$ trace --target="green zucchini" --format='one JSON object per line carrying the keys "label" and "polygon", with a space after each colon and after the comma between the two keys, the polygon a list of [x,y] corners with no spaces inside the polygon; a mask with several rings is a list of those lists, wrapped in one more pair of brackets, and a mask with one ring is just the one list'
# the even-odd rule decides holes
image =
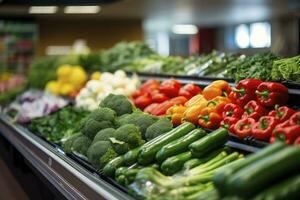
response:
{"label": "green zucchini", "polygon": [[158,151],[164,146],[173,141],[185,135],[194,129],[195,127],[192,123],[186,122],[185,122],[171,131],[163,135],[164,137],[154,143],[151,144],[146,146],[142,146],[138,158],[138,163],[144,165],[150,164],[151,163],[155,160],[155,156]]}
{"label": "green zucchini", "polygon": [[201,159],[197,158],[193,158],[185,162],[183,166],[183,170],[188,170],[193,168],[203,163],[204,163]]}
{"label": "green zucchini", "polygon": [[181,153],[177,155],[170,157],[163,162],[161,166],[161,169],[164,174],[168,175],[172,175],[177,172],[181,170],[183,166],[183,165],[187,160],[191,159],[192,155],[190,151],[182,153]]}
{"label": "green zucchini", "polygon": [[138,147],[129,151],[125,154],[124,155],[124,161],[127,166],[128,164],[128,166],[133,164],[137,162],[138,155],[141,149],[141,147]]}
{"label": "green zucchini", "polygon": [[291,199],[289,200],[296,199],[300,199],[300,189],[299,191],[300,185],[300,175],[297,175],[297,176],[289,178],[265,190],[259,194],[253,199],[256,200],[282,200]]}
{"label": "green zucchini", "polygon": [[108,163],[107,163],[103,169],[104,176],[105,175],[110,177],[114,177],[115,176],[115,172],[117,168],[121,167],[124,163],[124,158],[123,156],[119,156],[115,158]]}
{"label": "green zucchini", "polygon": [[256,153],[249,156],[245,159],[241,159],[234,162],[218,170],[214,176],[213,179],[214,184],[219,191],[221,195],[225,195],[226,191],[226,184],[229,178],[238,171],[242,169],[244,167],[255,162],[272,154],[282,149],[287,146],[284,143],[278,142],[267,147]]}
{"label": "green zucchini", "polygon": [[156,156],[156,160],[160,163],[161,163],[168,158],[174,155],[176,155],[184,152],[188,150],[188,146],[193,142],[205,136],[206,134],[206,132],[202,129],[195,129],[182,137],[175,140],[164,146],[157,152]]}
{"label": "green zucchini", "polygon": [[115,177],[118,177],[125,174],[125,171],[128,170],[128,167],[122,166],[124,167],[119,167],[115,172]]}
{"label": "green zucchini", "polygon": [[192,153],[195,157],[201,157],[219,148],[220,148],[227,142],[228,138],[228,132],[227,130],[223,128],[220,128],[212,132],[206,136],[190,144],[189,147]]}
{"label": "green zucchini", "polygon": [[280,151],[275,152],[275,153],[257,161],[245,167],[240,170],[230,178],[227,183],[227,190],[228,194],[236,194],[241,197],[246,197],[246,198],[254,196],[259,192],[265,189],[269,186],[276,181],[281,179],[294,172],[298,171],[300,167],[300,147],[287,147]]}

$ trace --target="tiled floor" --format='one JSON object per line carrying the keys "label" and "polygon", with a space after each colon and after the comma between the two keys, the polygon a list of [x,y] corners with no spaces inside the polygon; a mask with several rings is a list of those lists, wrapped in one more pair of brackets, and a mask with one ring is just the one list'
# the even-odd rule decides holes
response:
{"label": "tiled floor", "polygon": [[3,200],[25,200],[29,199],[28,197],[19,184],[9,169],[0,157],[0,199]]}

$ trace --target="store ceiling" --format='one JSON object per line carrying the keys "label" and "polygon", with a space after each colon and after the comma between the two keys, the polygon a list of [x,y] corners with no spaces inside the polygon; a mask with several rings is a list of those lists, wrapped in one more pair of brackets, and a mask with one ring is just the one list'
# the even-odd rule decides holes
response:
{"label": "store ceiling", "polygon": [[51,18],[55,17],[64,18],[84,18],[111,19],[147,19],[150,25],[152,21],[159,22],[161,24],[168,23],[192,23],[200,25],[210,25],[234,23],[238,23],[252,21],[257,21],[288,14],[290,13],[295,14],[299,14],[300,6],[300,0],[217,0],[123,0],[113,3],[101,5],[101,12],[93,15],[67,15],[63,13],[63,8],[59,7],[57,14],[35,15],[28,14],[28,6],[12,4],[7,3],[3,5],[0,4],[0,15],[5,16],[31,16],[39,18]]}

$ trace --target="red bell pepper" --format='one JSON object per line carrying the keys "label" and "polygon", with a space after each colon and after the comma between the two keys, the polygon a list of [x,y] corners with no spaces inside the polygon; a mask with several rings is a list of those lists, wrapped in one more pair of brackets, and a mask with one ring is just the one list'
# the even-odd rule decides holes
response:
{"label": "red bell pepper", "polygon": [[150,113],[157,116],[164,115],[165,115],[168,109],[175,105],[184,105],[184,103],[188,100],[185,97],[179,96],[163,102],[159,104],[154,108],[153,109]]}
{"label": "red bell pepper", "polygon": [[154,109],[156,109],[159,104],[160,103],[153,103],[149,105],[143,110],[143,111],[151,114]]}
{"label": "red bell pepper", "polygon": [[273,132],[271,141],[272,143],[275,137],[277,139],[283,141],[287,144],[293,144],[297,138],[298,137],[300,136],[300,125],[289,125],[285,127],[276,127]]}
{"label": "red bell pepper", "polygon": [[213,108],[212,108],[207,107],[202,110],[201,111],[199,116],[198,123],[201,127],[209,129],[215,129],[219,127],[222,120],[222,118],[218,113],[214,112]]}
{"label": "red bell pepper", "polygon": [[275,117],[269,116],[264,116],[260,118],[259,121],[254,124],[252,128],[252,136],[257,139],[262,140],[269,140],[272,134],[272,132],[275,127],[278,123],[278,121]]}
{"label": "red bell pepper", "polygon": [[153,79],[149,79],[151,80],[148,80],[140,86],[139,90],[143,93],[149,93],[153,91],[154,90],[158,89],[160,85],[159,81]]}
{"label": "red bell pepper", "polygon": [[259,118],[267,114],[268,112],[268,110],[263,107],[256,102],[257,101],[252,100],[250,101],[245,105],[244,109],[245,111],[242,117],[248,118],[252,118],[257,121]]}
{"label": "red bell pepper", "polygon": [[271,116],[275,117],[280,123],[285,121],[289,119],[295,112],[296,111],[286,106],[278,107],[276,104],[275,109],[275,110],[270,111],[268,115]]}
{"label": "red bell pepper", "polygon": [[221,125],[221,127],[228,129],[229,132],[235,134],[234,131],[234,127],[236,123],[237,123],[239,119],[238,118],[230,117],[226,117],[222,120]]}
{"label": "red bell pepper", "polygon": [[161,93],[157,90],[153,90],[155,91],[151,92],[151,98],[153,103],[161,103],[169,99],[167,96]]}
{"label": "red bell pepper", "polygon": [[242,79],[232,91],[229,95],[229,97],[231,100],[233,102],[243,107],[245,105],[250,101],[256,99],[255,91],[257,88],[262,82],[261,80],[253,79],[244,79],[243,81]]}
{"label": "red bell pepper", "polygon": [[279,83],[273,82],[262,82],[258,87],[255,93],[256,93],[257,97],[257,100],[262,106],[271,107],[275,106],[277,104],[279,105],[283,105],[287,102],[288,98],[288,88],[287,88],[283,85]]}
{"label": "red bell pepper", "polygon": [[300,136],[295,140],[294,145],[299,145],[300,143]]}
{"label": "red bell pepper", "polygon": [[291,117],[289,121],[290,124],[293,125],[300,125],[300,111],[299,111],[295,113],[291,116]]}
{"label": "red bell pepper", "polygon": [[174,97],[178,96],[179,91],[181,87],[181,83],[176,80],[172,79],[168,79],[168,80],[163,81],[160,86],[159,89],[160,92],[171,98]]}
{"label": "red bell pepper", "polygon": [[132,93],[131,97],[134,99],[138,98],[138,97],[143,95],[144,93],[140,90],[136,90]]}
{"label": "red bell pepper", "polygon": [[152,101],[149,95],[147,94],[143,94],[145,95],[140,96],[133,100],[135,106],[138,108],[142,109],[142,110],[152,103]]}
{"label": "red bell pepper", "polygon": [[185,85],[184,86],[180,88],[179,92],[179,96],[183,96],[189,99],[198,94],[203,90],[198,86],[194,84],[187,84]]}
{"label": "red bell pepper", "polygon": [[223,109],[222,116],[223,118],[228,117],[239,118],[243,115],[244,111],[240,106],[232,103],[229,103],[225,105]]}
{"label": "red bell pepper", "polygon": [[241,119],[235,124],[234,128],[234,132],[238,137],[243,138],[244,138],[251,135],[251,130],[254,124],[255,124],[255,120],[252,118],[243,118],[245,119]]}

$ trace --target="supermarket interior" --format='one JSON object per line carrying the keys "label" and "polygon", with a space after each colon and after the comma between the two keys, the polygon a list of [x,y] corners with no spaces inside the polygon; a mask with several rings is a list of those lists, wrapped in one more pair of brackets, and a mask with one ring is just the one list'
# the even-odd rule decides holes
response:
{"label": "supermarket interior", "polygon": [[0,0],[0,199],[11,200],[99,199],[118,200],[296,200],[300,198],[300,0],[184,0]]}

